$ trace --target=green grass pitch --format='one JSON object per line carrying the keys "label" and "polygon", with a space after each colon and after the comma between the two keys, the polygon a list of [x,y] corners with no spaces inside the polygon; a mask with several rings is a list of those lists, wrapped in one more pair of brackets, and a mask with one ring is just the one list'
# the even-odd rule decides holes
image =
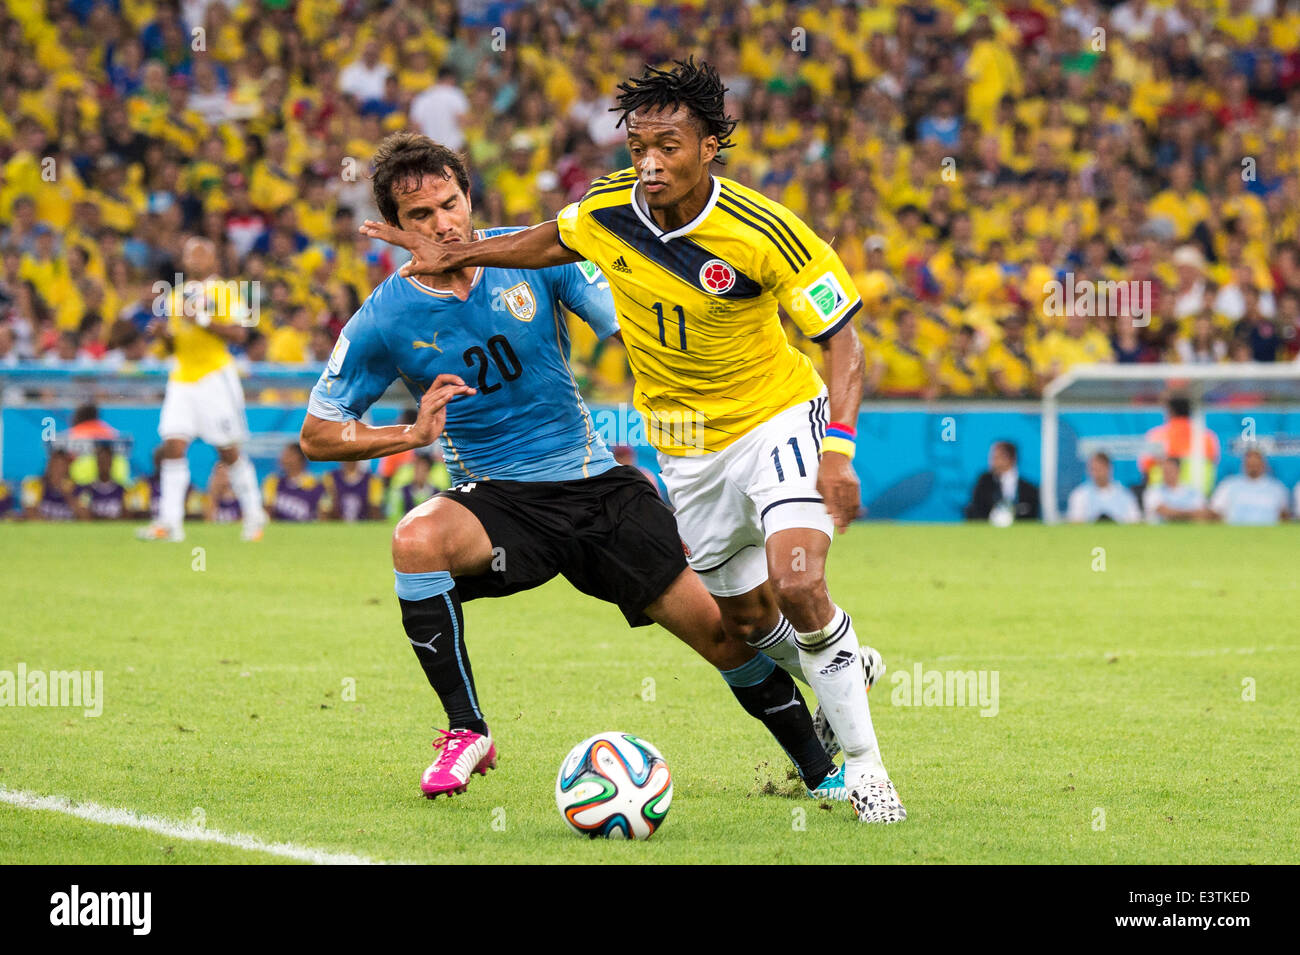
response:
{"label": "green grass pitch", "polygon": [[[783,756],[759,725],[743,714],[716,673],[657,627],[629,632],[615,608],[584,598],[560,579],[527,595],[466,605],[468,644],[501,763],[460,797],[427,802],[416,788],[441,711],[400,629],[384,526],[271,527],[260,545],[240,544],[234,527],[191,527],[185,544],[140,544],[122,524],[0,527],[0,670],[103,670],[103,714],[49,707],[0,708],[0,787],[137,811],[187,824],[201,811],[210,829],[374,859],[423,863],[776,862],[1280,863],[1297,861],[1300,730],[1300,528],[855,526],[831,551],[831,592],[886,659],[890,670],[871,697],[884,756],[911,816],[901,826],[859,826],[847,807],[798,798]],[[570,745],[604,729],[632,731],[656,744],[672,767],[676,793],[664,827],[646,844],[590,842],[566,830],[553,803],[554,775]],[[0,862],[189,863],[286,861],[263,853],[178,839],[0,803]],[[974,706],[900,705],[907,687],[892,678],[924,671],[997,671],[997,715]]]}

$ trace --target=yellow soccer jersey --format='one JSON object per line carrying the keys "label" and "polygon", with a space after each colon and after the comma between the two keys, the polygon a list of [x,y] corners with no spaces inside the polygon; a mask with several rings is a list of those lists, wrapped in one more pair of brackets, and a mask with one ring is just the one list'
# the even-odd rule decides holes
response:
{"label": "yellow soccer jersey", "polygon": [[651,442],[667,455],[681,455],[719,451],[780,412],[816,396],[824,387],[810,360],[789,343],[778,316],[779,303],[802,332],[814,341],[823,341],[849,323],[861,304],[854,283],[833,249],[785,207],[731,180],[714,176],[712,196],[696,220],[668,233],[660,229],[641,200],[634,170],[627,169],[595,181],[583,199],[562,209],[557,222],[562,243],[598,266],[609,281],[635,381],[634,405],[649,419]]}
{"label": "yellow soccer jersey", "polygon": [[[204,293],[197,292],[183,293],[180,289],[172,295],[168,313],[168,326],[173,342],[173,349],[176,360],[170,375],[171,379],[180,382],[194,382],[234,361],[223,339],[204,325],[215,324],[235,324],[244,306],[237,294],[224,283],[215,283]],[[200,296],[207,301],[198,301]]]}

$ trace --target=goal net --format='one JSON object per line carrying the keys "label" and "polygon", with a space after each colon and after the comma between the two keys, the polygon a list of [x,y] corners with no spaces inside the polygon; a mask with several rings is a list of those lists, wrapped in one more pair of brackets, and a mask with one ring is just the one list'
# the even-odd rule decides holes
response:
{"label": "goal net", "polygon": [[1053,380],[1043,391],[1041,423],[1041,491],[1044,522],[1057,524],[1063,516],[1065,496],[1084,479],[1087,459],[1098,450],[1106,451],[1116,463],[1116,480],[1142,475],[1135,465],[1147,456],[1159,456],[1165,450],[1147,438],[1152,426],[1164,422],[1166,401],[1174,396],[1187,399],[1191,434],[1185,461],[1188,473],[1208,486],[1215,478],[1213,463],[1205,461],[1206,431],[1213,431],[1225,453],[1235,454],[1249,443],[1259,447],[1267,456],[1300,457],[1300,361],[1272,364],[1186,365],[1182,364],[1080,365]]}

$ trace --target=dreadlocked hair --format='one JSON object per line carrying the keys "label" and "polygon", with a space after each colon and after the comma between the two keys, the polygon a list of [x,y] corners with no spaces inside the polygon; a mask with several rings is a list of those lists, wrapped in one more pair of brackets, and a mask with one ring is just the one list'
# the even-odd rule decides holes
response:
{"label": "dreadlocked hair", "polygon": [[738,122],[725,113],[725,88],[716,69],[704,60],[697,64],[692,56],[686,61],[674,61],[674,68],[666,71],[647,65],[642,75],[618,84],[617,104],[612,110],[621,114],[616,126],[623,125],[632,113],[642,109],[671,110],[685,106],[701,129],[702,137],[712,135],[718,139],[719,155],[713,160],[723,165],[720,151],[735,145],[729,138]]}

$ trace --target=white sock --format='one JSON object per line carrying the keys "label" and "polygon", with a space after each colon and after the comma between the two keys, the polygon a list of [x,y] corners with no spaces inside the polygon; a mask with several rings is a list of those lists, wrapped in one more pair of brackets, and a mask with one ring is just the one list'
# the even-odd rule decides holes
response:
{"label": "white sock", "polygon": [[846,778],[853,780],[860,776],[873,780],[887,778],[873,726],[859,655],[859,643],[848,615],[836,606],[830,622],[821,630],[795,635],[802,667],[845,753]]}
{"label": "white sock", "polygon": [[176,459],[166,458],[161,462],[159,519],[162,524],[175,531],[180,531],[183,527],[185,500],[190,482],[190,470],[187,458],[183,456]]}
{"label": "white sock", "polygon": [[808,686],[809,682],[804,674],[796,641],[795,629],[783,615],[779,615],[776,626],[766,635],[747,641],[749,645],[770,657],[775,663],[796,679]]}
{"label": "white sock", "polygon": [[262,507],[255,469],[246,455],[241,453],[238,459],[227,468],[231,487],[239,502],[245,526],[254,526],[263,522],[265,518]]}

